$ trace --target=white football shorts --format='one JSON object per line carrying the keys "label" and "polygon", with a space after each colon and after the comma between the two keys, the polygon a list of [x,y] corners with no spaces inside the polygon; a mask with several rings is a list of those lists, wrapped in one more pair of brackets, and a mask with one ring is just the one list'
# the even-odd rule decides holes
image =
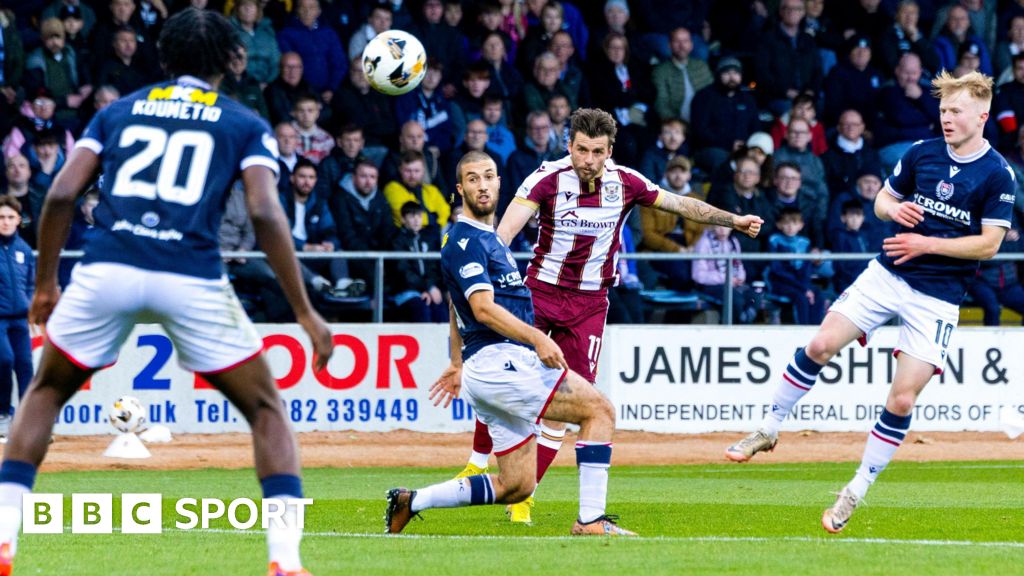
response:
{"label": "white football shorts", "polygon": [[123,343],[137,323],[156,323],[162,325],[173,343],[180,365],[190,371],[207,374],[226,371],[256,356],[262,349],[262,340],[239,302],[227,278],[212,280],[177,274],[150,271],[115,263],[93,263],[74,267],[70,284],[62,295],[46,326],[47,339],[72,362],[82,368],[101,368],[114,364]]}
{"label": "white football shorts", "polygon": [[959,318],[959,306],[920,292],[908,285],[903,279],[889,271],[876,260],[872,260],[852,285],[837,298],[830,311],[839,313],[854,323],[865,335],[865,341],[870,337],[873,331],[895,317],[899,317],[901,321],[895,355],[904,353],[934,365],[938,374],[944,369],[947,348]]}
{"label": "white football shorts", "polygon": [[567,375],[565,370],[547,368],[532,349],[509,343],[500,343],[487,346],[477,352],[464,363],[462,373],[462,394],[476,412],[478,418],[487,425],[492,438],[495,456],[501,456],[519,448],[534,436],[539,427],[539,423],[559,386]]}

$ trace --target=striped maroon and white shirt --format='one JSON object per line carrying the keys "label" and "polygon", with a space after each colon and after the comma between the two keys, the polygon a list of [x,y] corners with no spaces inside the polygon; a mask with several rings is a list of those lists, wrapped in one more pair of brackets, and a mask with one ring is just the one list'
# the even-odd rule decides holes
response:
{"label": "striped maroon and white shirt", "polygon": [[621,228],[633,205],[654,206],[660,195],[659,187],[634,170],[617,165],[610,159],[605,162],[604,173],[592,184],[581,181],[572,167],[570,155],[559,160],[545,162],[523,182],[516,194],[517,200],[535,206],[539,211],[539,237],[527,273],[529,277],[565,288],[598,291],[615,285],[618,279],[617,264]]}

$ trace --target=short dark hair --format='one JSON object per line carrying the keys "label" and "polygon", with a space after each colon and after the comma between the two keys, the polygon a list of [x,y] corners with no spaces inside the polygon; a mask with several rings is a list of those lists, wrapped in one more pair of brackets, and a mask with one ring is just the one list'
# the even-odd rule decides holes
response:
{"label": "short dark hair", "polygon": [[200,10],[190,7],[170,17],[164,24],[158,42],[159,60],[166,73],[173,77],[189,74],[205,80],[229,73],[229,65],[236,56],[237,49],[241,42],[232,24],[223,16],[214,11]]}
{"label": "short dark hair", "polygon": [[493,161],[490,155],[484,152],[472,150],[464,154],[457,164],[456,169],[456,181],[460,184],[462,181],[462,169],[465,164],[487,160]]}
{"label": "short dark hair", "polygon": [[596,138],[602,136],[608,136],[610,146],[614,144],[617,128],[615,120],[608,112],[595,108],[581,108],[573,112],[570,118],[570,141],[574,140],[577,133],[581,133],[590,138]]}
{"label": "short dark hair", "polygon": [[379,173],[379,168],[373,161],[368,158],[364,156],[360,155],[356,159],[353,169],[353,175],[361,167],[370,167]]}
{"label": "short dark hair", "polygon": [[662,129],[674,124],[679,125],[683,132],[684,136],[688,134],[688,123],[684,120],[680,118],[676,117],[670,117],[662,120],[660,127]]}
{"label": "short dark hair", "polygon": [[337,131],[337,136],[340,137],[349,134],[357,132],[362,133],[364,128],[361,125],[353,123],[344,123],[346,124],[341,124]]}
{"label": "short dark hair", "polygon": [[802,170],[799,164],[791,161],[784,161],[777,163],[774,167],[774,175],[776,176],[784,169],[789,169],[793,170],[802,175]]}
{"label": "short dark hair", "polygon": [[413,201],[407,201],[401,206],[400,210],[400,214],[402,218],[411,215],[417,214],[421,214],[424,212],[424,208],[417,202]]}
{"label": "short dark hair", "polygon": [[126,25],[121,25],[116,28],[111,36],[111,43],[115,42],[118,34],[125,33],[132,35],[134,37],[138,37],[138,32],[132,26],[125,24]]}
{"label": "short dark hair", "polygon": [[470,80],[476,78],[487,79],[491,79],[491,73],[490,66],[484,61],[480,60],[469,65],[465,70],[462,77],[463,81]]}
{"label": "short dark hair", "polygon": [[802,105],[809,104],[813,106],[815,103],[815,98],[807,93],[800,93],[792,99],[791,107],[795,108],[797,106]]}
{"label": "short dark hair", "polygon": [[300,94],[296,97],[292,103],[292,109],[295,109],[300,103],[307,102],[313,102],[318,104],[320,101],[318,97],[310,92],[305,92]]}
{"label": "short dark hair", "polygon": [[803,214],[800,209],[794,206],[785,206],[780,211],[776,219],[778,223],[782,223],[785,220],[791,219],[796,220],[803,221]]}
{"label": "short dark hair", "polygon": [[53,128],[47,128],[36,133],[32,142],[32,146],[51,144],[59,145],[60,141],[57,130]]}
{"label": "short dark hair", "polygon": [[317,168],[315,164],[310,160],[306,158],[300,156],[297,160],[295,165],[292,170],[292,174],[296,174],[299,170],[303,168],[307,168],[311,169],[315,172],[317,172]]}
{"label": "short dark hair", "polygon": [[841,214],[846,215],[851,212],[857,211],[864,212],[864,207],[862,202],[854,199],[846,201],[842,203],[841,208]]}
{"label": "short dark hair", "polygon": [[410,164],[417,161],[423,162],[425,166],[426,164],[425,155],[421,152],[416,150],[407,150],[401,154],[400,161],[400,165]]}
{"label": "short dark hair", "polygon": [[0,208],[7,207],[11,208],[16,212],[20,214],[22,210],[22,207],[20,201],[12,195],[8,194],[0,195]]}

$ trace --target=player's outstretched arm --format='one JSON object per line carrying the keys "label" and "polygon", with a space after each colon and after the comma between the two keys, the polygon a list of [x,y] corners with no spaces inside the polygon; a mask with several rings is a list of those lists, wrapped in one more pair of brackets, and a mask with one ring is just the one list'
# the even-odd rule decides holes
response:
{"label": "player's outstretched arm", "polygon": [[310,337],[316,354],[316,370],[324,369],[333,351],[332,335],[325,322],[312,307],[302,281],[289,227],[278,197],[274,174],[266,167],[255,165],[247,168],[241,173],[245,187],[247,208],[251,216],[258,243],[267,255],[268,263],[273,270],[297,320]]}
{"label": "player's outstretched arm", "polygon": [[59,295],[57,276],[60,252],[67,239],[74,216],[76,199],[94,177],[100,165],[99,157],[92,151],[84,148],[74,148],[65,165],[55,178],[46,196],[41,215],[38,233],[38,246],[39,252],[36,271],[36,288],[28,319],[33,324],[45,324],[57,302]]}
{"label": "player's outstretched arm", "polygon": [[661,210],[679,215],[688,220],[700,223],[728,227],[752,237],[757,237],[764,219],[755,215],[745,215],[741,216],[716,208],[705,202],[696,199],[678,195],[662,189],[655,207]]}
{"label": "player's outstretched arm", "polygon": [[469,295],[469,302],[474,318],[496,332],[513,340],[533,346],[538,356],[544,364],[550,368],[561,368],[568,371],[568,366],[562,352],[556,343],[548,336],[536,328],[524,322],[494,301],[494,293],[490,290],[479,290]]}
{"label": "player's outstretched arm", "polygon": [[512,241],[522,230],[538,209],[537,205],[527,200],[515,198],[509,205],[498,226],[497,233],[505,245],[509,245]]}
{"label": "player's outstretched arm", "polygon": [[1006,233],[1006,229],[998,226],[983,225],[981,234],[952,238],[942,238],[926,236],[914,233],[904,233],[898,234],[883,241],[883,250],[887,256],[895,258],[894,264],[899,265],[921,255],[932,254],[968,260],[986,260],[991,258],[997,253]]}

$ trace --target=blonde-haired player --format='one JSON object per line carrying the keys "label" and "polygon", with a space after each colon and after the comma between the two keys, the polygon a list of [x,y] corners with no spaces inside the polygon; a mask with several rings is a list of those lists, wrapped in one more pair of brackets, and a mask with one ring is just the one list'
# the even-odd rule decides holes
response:
{"label": "blonde-haired player", "polygon": [[992,79],[975,71],[956,79],[945,71],[933,80],[933,92],[939,99],[943,137],[917,142],[905,153],[875,201],[875,215],[900,226],[896,235],[884,241],[883,252],[836,301],[808,346],[798,351],[786,368],[773,397],[771,410],[758,430],[727,449],[726,456],[736,462],[748,461],[755,453],[774,449],[780,426],[792,407],[811,389],[822,366],[855,339],[864,344],[874,329],[897,317],[902,321],[895,351],[897,367],[884,410],[868,436],[862,462],[853,479],[842,489],[834,505],[823,513],[822,524],[831,533],[842,531],[870,486],[891,459],[907,433],[916,399],[935,373],[942,371],[967,281],[975,275],[979,262],[995,255],[1011,222],[1015,193],[1014,174],[1004,159],[982,136],[992,100]]}

